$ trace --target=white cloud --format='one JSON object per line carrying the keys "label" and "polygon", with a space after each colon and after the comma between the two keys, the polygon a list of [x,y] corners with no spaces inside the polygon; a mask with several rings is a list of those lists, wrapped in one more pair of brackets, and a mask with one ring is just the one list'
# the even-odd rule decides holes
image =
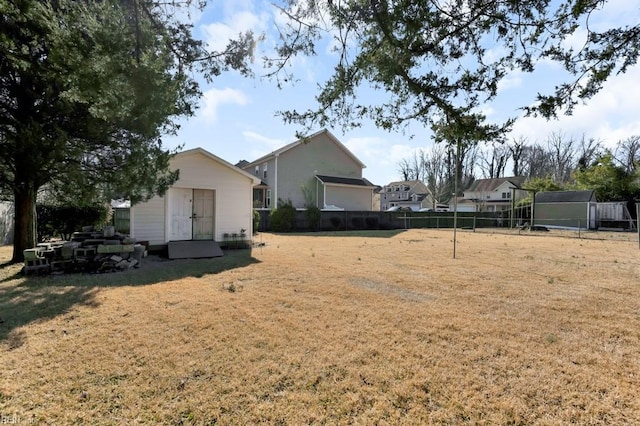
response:
{"label": "white cloud", "polygon": [[385,152],[386,146],[386,142],[384,139],[377,137],[351,137],[344,144],[354,155],[366,163],[366,159],[369,159],[378,157]]}
{"label": "white cloud", "polygon": [[636,96],[632,89],[640,78],[640,66],[634,66],[626,74],[612,77],[601,91],[584,105],[577,105],[572,116],[560,116],[558,120],[546,120],[538,117],[522,118],[516,122],[512,134],[516,136],[526,136],[531,143],[544,140],[550,133],[562,131],[568,137],[579,138],[583,136],[603,141],[607,147],[612,147],[620,140],[635,135],[640,135],[640,122],[637,118],[637,112],[640,108],[640,98]]}
{"label": "white cloud", "polygon": [[224,19],[223,22],[215,22],[202,27],[206,43],[211,51],[220,51],[224,50],[230,40],[234,39],[241,33],[251,30],[257,35],[264,31],[267,25],[267,16],[265,13],[259,14],[252,13],[251,11],[245,10],[244,11],[236,12]]}
{"label": "white cloud", "polygon": [[501,80],[498,83],[498,91],[500,92],[508,90],[514,88],[518,88],[522,86],[523,82],[523,71],[513,71],[508,74]]}
{"label": "white cloud", "polygon": [[247,142],[256,142],[260,144],[261,148],[261,154],[258,155],[258,157],[264,155],[281,147],[287,144],[287,142],[281,139],[277,138],[272,138],[268,137],[256,132],[252,131],[243,131],[242,134]]}
{"label": "white cloud", "polygon": [[248,97],[242,92],[238,90],[229,88],[222,89],[222,90],[213,88],[203,93],[203,101],[204,105],[202,109],[201,116],[210,122],[215,122],[218,114],[218,107],[223,104],[234,104],[243,106],[250,102]]}

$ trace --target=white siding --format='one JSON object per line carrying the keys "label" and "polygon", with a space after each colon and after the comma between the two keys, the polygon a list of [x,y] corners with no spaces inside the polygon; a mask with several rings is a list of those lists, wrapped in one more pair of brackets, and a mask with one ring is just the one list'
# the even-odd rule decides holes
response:
{"label": "white siding", "polygon": [[240,173],[201,154],[196,153],[176,158],[171,163],[173,169],[180,169],[180,178],[173,186],[185,188],[210,189],[215,190],[215,240],[222,241],[224,233],[240,233],[241,229],[245,229],[248,237],[251,238],[252,228],[252,192],[253,184],[252,180]]}
{"label": "white siding", "polygon": [[[225,233],[240,233],[241,229],[245,229],[248,238],[252,238],[252,190],[254,181],[239,170],[200,151],[195,151],[177,155],[171,161],[171,169],[180,169],[180,175],[178,181],[174,183],[173,188],[202,189],[213,190],[215,195],[214,206],[214,239],[221,242]],[[148,202],[139,204],[132,208],[132,236],[138,240],[149,240],[151,244],[165,244],[168,240],[170,222],[167,217],[167,204],[164,198],[155,197]],[[171,196],[171,188],[166,195]]]}
{"label": "white siding", "polygon": [[333,205],[352,211],[371,211],[372,190],[371,188],[350,186],[342,186],[326,185],[326,199],[325,203],[328,205]]}
{"label": "white siding", "polygon": [[138,204],[131,207],[131,236],[139,241],[148,241],[153,245],[163,244],[166,242],[165,235],[165,203],[164,198],[159,197],[155,197],[146,202]]}

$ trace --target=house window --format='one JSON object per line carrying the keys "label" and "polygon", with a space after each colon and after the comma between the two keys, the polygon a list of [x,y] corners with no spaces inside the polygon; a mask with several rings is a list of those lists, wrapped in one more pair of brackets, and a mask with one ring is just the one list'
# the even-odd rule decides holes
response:
{"label": "house window", "polygon": [[257,164],[255,167],[255,175],[258,176],[259,174],[259,167]]}
{"label": "house window", "polygon": [[266,207],[269,208],[271,207],[271,189],[267,189],[266,194]]}
{"label": "house window", "polygon": [[263,179],[266,179],[267,177],[267,164],[269,163],[264,163],[263,166]]}
{"label": "house window", "polygon": [[510,199],[511,197],[511,193],[509,192],[503,192],[502,194],[502,198],[505,199]]}

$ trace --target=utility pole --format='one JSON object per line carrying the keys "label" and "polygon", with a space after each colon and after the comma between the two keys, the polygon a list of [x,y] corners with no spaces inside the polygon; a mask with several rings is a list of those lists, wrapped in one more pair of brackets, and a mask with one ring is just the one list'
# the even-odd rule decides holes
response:
{"label": "utility pole", "polygon": [[460,145],[460,138],[456,138],[456,157],[455,162],[454,185],[454,207],[453,228],[454,226],[453,235],[453,259],[456,258],[457,226],[458,205],[457,204],[458,179],[459,169]]}

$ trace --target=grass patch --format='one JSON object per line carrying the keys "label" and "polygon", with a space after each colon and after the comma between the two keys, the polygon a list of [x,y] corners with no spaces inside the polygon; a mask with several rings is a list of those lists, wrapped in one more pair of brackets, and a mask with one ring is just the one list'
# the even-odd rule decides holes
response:
{"label": "grass patch", "polygon": [[[547,234],[543,236],[492,235],[460,231],[456,259],[452,259],[450,231],[411,230],[384,237],[318,233],[298,235],[262,234],[263,248],[227,252],[222,258],[166,261],[144,259],[141,269],[110,274],[26,278],[18,274],[19,267],[6,265],[0,269],[0,357],[4,377],[0,385],[0,413],[33,423],[270,424],[629,424],[640,423],[638,367],[640,363],[639,269],[636,242],[566,239]],[[0,262],[10,257],[9,248],[0,248]]]}

